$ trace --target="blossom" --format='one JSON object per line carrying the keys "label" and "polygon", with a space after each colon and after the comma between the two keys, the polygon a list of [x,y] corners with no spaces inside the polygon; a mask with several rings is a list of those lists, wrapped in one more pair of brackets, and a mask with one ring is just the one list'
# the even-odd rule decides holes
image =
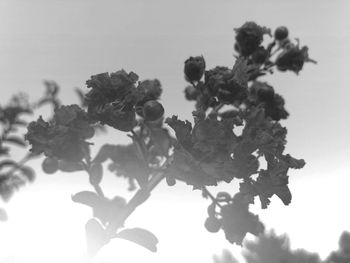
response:
{"label": "blossom", "polygon": [[268,34],[270,34],[270,30],[264,27],[262,27],[258,25],[254,22],[247,22],[244,24],[239,28],[234,29],[236,33],[236,35],[237,47],[240,53],[244,56],[248,56],[250,55],[259,47],[263,40],[263,35],[267,33]]}
{"label": "blossom", "polygon": [[311,62],[316,63],[315,61],[309,58],[308,51],[308,47],[304,46],[300,49],[299,45],[290,45],[282,51],[278,56],[275,63],[277,67],[277,69],[281,71],[285,71],[289,70],[295,72],[297,75],[301,69],[302,70],[303,66],[305,62]]}
{"label": "blossom", "polygon": [[38,154],[44,153],[48,157],[58,158],[58,160],[79,161],[83,159],[87,152],[89,143],[85,140],[91,138],[94,134],[94,130],[86,112],[81,109],[78,105],[71,105],[67,106],[62,106],[55,110],[53,121],[49,122],[44,121],[40,115],[38,121],[31,122],[28,126],[28,131],[24,138],[32,145],[31,152]]}

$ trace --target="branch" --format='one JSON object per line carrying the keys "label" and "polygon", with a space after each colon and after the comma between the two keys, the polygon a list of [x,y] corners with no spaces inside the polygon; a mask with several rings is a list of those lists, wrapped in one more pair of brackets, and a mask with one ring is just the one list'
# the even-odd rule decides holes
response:
{"label": "branch", "polygon": [[[94,187],[95,192],[101,197],[105,197],[105,196],[101,187],[99,187],[101,186],[97,184],[93,184],[89,183]],[[82,161],[81,162],[81,163],[84,169],[87,173],[90,179],[91,176],[90,169],[91,168],[90,165]]]}
{"label": "branch", "polygon": [[152,191],[161,181],[165,176],[164,172],[161,172],[154,175],[146,186],[137,191],[135,195],[130,200],[126,206],[120,213],[117,219],[110,224],[107,228],[107,236],[111,238],[113,238],[117,229],[121,227],[124,223],[127,218],[134,212],[136,208],[147,200],[150,196]]}
{"label": "branch", "polygon": [[208,196],[212,201],[214,203],[219,207],[222,208],[222,206],[217,200],[210,192],[206,187],[203,187],[202,190],[207,196],[208,194]]}
{"label": "branch", "polygon": [[[123,225],[125,221],[135,210],[139,206],[143,203],[150,197],[151,193],[156,186],[165,178],[165,174],[163,170],[159,172],[154,174],[145,186],[141,187],[130,200],[127,204],[122,211],[120,211],[117,219],[110,223],[106,230],[108,238],[113,238],[115,235],[117,230]],[[132,134],[135,139],[133,143],[137,143],[143,154],[144,160],[146,162],[146,148],[143,140],[139,137],[137,133],[132,130]],[[172,158],[167,158],[165,162],[158,169],[163,169],[168,165]]]}

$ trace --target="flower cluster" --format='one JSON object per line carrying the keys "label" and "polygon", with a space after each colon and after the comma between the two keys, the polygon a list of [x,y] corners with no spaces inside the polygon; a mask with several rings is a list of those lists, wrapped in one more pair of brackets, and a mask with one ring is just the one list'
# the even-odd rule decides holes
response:
{"label": "flower cluster", "polygon": [[263,35],[266,34],[272,35],[271,34],[270,30],[265,27],[262,27],[258,25],[254,22],[247,22],[240,27],[235,29],[236,35],[236,45],[238,52],[244,56],[248,56],[258,49],[263,40]]}
{"label": "flower cluster", "polygon": [[[57,107],[52,121],[46,122],[41,117],[35,122],[30,123],[25,137],[32,146],[31,151],[36,154],[44,153],[47,158],[43,163],[43,170],[47,173],[53,173],[58,170],[73,171],[84,169],[88,172],[90,183],[97,193],[83,191],[73,197],[73,201],[93,207],[93,216],[99,220],[91,219],[87,225],[87,236],[94,253],[112,238],[109,236],[122,227],[125,220],[136,207],[145,201],[154,187],[165,177],[169,186],[180,180],[202,191],[204,197],[210,197],[212,203],[208,208],[208,216],[204,226],[211,232],[224,231],[227,241],[241,245],[247,233],[258,235],[265,230],[258,216],[249,211],[249,205],[259,198],[262,208],[267,208],[274,194],[287,206],[291,201],[292,196],[288,186],[289,176],[289,169],[301,169],[305,164],[304,160],[294,158],[285,152],[287,129],[278,122],[288,117],[283,97],[276,93],[275,89],[266,82],[258,81],[259,77],[272,72],[276,68],[281,71],[291,71],[297,73],[302,69],[305,62],[312,61],[309,57],[307,47],[300,47],[289,40],[289,33],[286,27],[276,28],[271,44],[264,46],[264,34],[272,36],[270,30],[253,22],[247,22],[235,30],[236,36],[235,48],[238,53],[233,67],[218,66],[212,69],[206,69],[206,62],[203,56],[189,57],[184,64],[184,73],[186,81],[190,84],[185,90],[185,95],[188,100],[195,101],[194,122],[182,121],[175,115],[163,121],[164,109],[159,101],[162,91],[161,84],[157,79],[140,81],[138,76],[133,72],[119,71],[94,75],[86,82],[89,92],[85,95],[79,93],[83,99],[87,112],[76,105]],[[103,165],[104,161],[110,161],[109,170],[119,176],[127,178],[130,186],[129,190],[140,188],[128,204],[119,196],[112,199],[105,198],[100,185],[103,178]],[[94,135],[94,126],[104,124],[121,131],[127,132],[133,143],[125,145],[115,145],[107,144],[101,147],[94,159],[90,157],[88,140]],[[233,195],[221,192],[215,197],[209,193],[206,186],[215,186],[222,182],[230,183],[235,177],[240,183],[239,193]],[[135,229],[131,233],[144,235],[153,241],[151,247],[141,241],[142,245],[155,252],[157,240],[145,230]],[[164,123],[171,127],[177,138],[171,136]],[[114,209],[122,214],[120,216],[110,211]]]}
{"label": "flower cluster", "polygon": [[174,160],[169,168],[168,173],[175,178],[182,180],[191,185],[196,189],[200,189],[206,185],[216,185],[221,181],[229,182],[233,179],[235,170],[233,160],[229,157],[236,143],[236,137],[232,130],[233,124],[232,120],[219,120],[207,118],[203,116],[197,116],[197,121],[193,128],[190,122],[178,120],[176,116],[166,119],[166,122],[175,131],[178,143],[175,147],[173,156]]}
{"label": "flower cluster", "polygon": [[282,52],[279,54],[275,62],[278,70],[282,71],[286,71],[289,70],[294,72],[297,73],[302,69],[305,62],[314,62],[313,60],[309,58],[308,51],[308,47],[304,46],[301,48],[297,45],[286,45]]}
{"label": "flower cluster", "polygon": [[[228,241],[240,244],[248,232],[257,235],[265,229],[257,216],[249,212],[249,204],[254,203],[255,197],[259,197],[262,208],[267,208],[273,195],[277,195],[286,206],[291,202],[292,196],[288,186],[288,169],[301,169],[305,164],[304,160],[295,158],[284,153],[287,130],[278,122],[290,116],[285,107],[285,101],[269,83],[256,80],[261,76],[272,72],[276,68],[281,71],[291,71],[297,73],[301,70],[305,62],[313,62],[307,55],[308,48],[293,44],[288,37],[289,33],[287,27],[280,27],[276,29],[273,40],[267,46],[263,46],[264,34],[271,35],[270,30],[253,22],[248,22],[236,30],[236,41],[235,48],[239,55],[233,67],[218,66],[212,69],[206,70],[203,56],[191,57],[184,62],[185,79],[192,85],[185,88],[185,97],[189,100],[195,101],[194,124],[180,120],[175,115],[165,121],[175,131],[177,142],[174,148],[173,159],[167,170],[167,177],[183,181],[197,189],[201,189],[205,195],[206,186],[212,186],[222,182],[230,183],[233,178],[240,179],[240,191],[233,198],[227,193],[221,193],[216,198],[210,197],[214,201],[208,209],[208,216],[204,226],[211,232],[223,230]],[[262,161],[268,165],[265,167],[261,165]]]}
{"label": "flower cluster", "polygon": [[44,121],[41,116],[36,122],[31,122],[28,126],[28,131],[24,138],[32,145],[31,152],[38,154],[44,153],[47,157],[74,162],[80,161],[89,154],[89,144],[86,140],[90,138],[94,135],[94,130],[86,112],[76,105],[71,105],[69,106],[62,106],[55,110],[53,120],[49,122]]}
{"label": "flower cluster", "polygon": [[254,81],[249,89],[249,97],[247,103],[255,106],[262,105],[265,111],[266,116],[267,116],[274,120],[278,121],[282,119],[286,119],[289,115],[289,114],[284,107],[285,102],[282,96],[278,94],[274,91],[273,87],[266,83],[267,82]]}
{"label": "flower cluster", "polygon": [[[236,35],[236,40],[235,49],[239,54],[241,56],[246,57],[251,64],[256,66],[256,73],[250,77],[256,78],[261,72],[257,69],[260,68],[270,69],[272,66],[276,66],[279,71],[291,71],[297,73],[302,69],[305,62],[317,63],[315,61],[309,58],[307,46],[299,47],[299,41],[295,44],[290,40],[288,28],[281,26],[276,29],[274,33],[274,40],[265,47],[263,45],[263,37],[266,33],[271,37],[271,30],[265,27],[260,26],[253,22],[247,22],[239,28],[235,29]],[[273,58],[274,54],[278,54],[276,58]],[[277,46],[276,50],[273,49]]]}
{"label": "flower cluster", "polygon": [[[156,100],[158,100],[162,91],[160,83],[158,80],[146,80],[138,83],[138,86],[135,85],[139,78],[134,72],[127,73],[124,69],[110,74],[104,73],[92,76],[91,79],[86,82],[87,87],[92,89],[86,94],[86,101],[88,108],[88,113],[93,120],[101,122],[101,124],[105,124],[122,131],[129,131],[133,129],[137,123],[136,120],[136,113],[142,117],[146,117],[148,117],[153,120],[159,118],[163,115],[162,108]],[[145,103],[147,106],[146,113],[152,112],[146,116],[144,116],[144,109]],[[157,107],[156,112],[154,112],[153,107]],[[151,106],[146,102],[149,102],[152,101]]]}
{"label": "flower cluster", "polygon": [[[204,73],[197,83],[192,86],[188,86],[185,90],[186,99],[197,101],[196,106],[197,110],[206,110],[210,107],[215,107],[221,103],[226,104],[232,104],[239,105],[247,98],[249,74],[250,67],[247,65],[247,61],[243,58],[237,60],[233,68],[221,67],[219,66],[207,71],[201,66],[205,65],[205,62],[197,65]],[[185,72],[188,65],[185,62]],[[195,57],[200,58],[204,61],[204,57]],[[204,74],[204,81],[201,80]]]}

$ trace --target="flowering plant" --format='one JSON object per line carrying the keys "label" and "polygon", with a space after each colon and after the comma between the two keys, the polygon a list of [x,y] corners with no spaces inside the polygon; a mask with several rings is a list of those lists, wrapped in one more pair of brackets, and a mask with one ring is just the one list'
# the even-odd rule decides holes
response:
{"label": "flowering plant", "polygon": [[[153,190],[164,178],[169,186],[174,186],[178,180],[184,182],[210,200],[205,227],[210,232],[224,231],[226,238],[229,242],[241,245],[247,233],[257,235],[265,230],[258,216],[248,210],[258,196],[262,208],[267,208],[273,195],[278,196],[286,206],[291,202],[292,196],[288,186],[288,169],[301,169],[305,164],[304,160],[295,158],[285,152],[287,129],[279,122],[288,117],[284,99],[273,87],[259,78],[276,70],[298,72],[302,69],[305,62],[315,62],[309,58],[307,47],[299,48],[299,42],[295,43],[288,38],[288,30],[284,27],[277,28],[272,39],[264,46],[264,35],[271,35],[271,30],[250,21],[236,29],[236,60],[232,68],[221,66],[208,70],[203,56],[190,57],[185,61],[184,68],[185,79],[190,85],[184,89],[186,100],[194,101],[193,122],[180,120],[176,115],[164,118],[164,109],[159,100],[162,92],[161,83],[157,79],[140,81],[137,73],[122,71],[94,75],[86,82],[88,93],[79,92],[82,99],[81,105],[61,106],[52,91],[40,102],[52,101],[55,109],[53,118],[47,122],[42,118],[30,123],[25,138],[31,146],[31,155],[45,154],[42,166],[45,173],[54,173],[59,170],[67,172],[86,171],[94,191],[82,191],[72,196],[72,201],[92,207],[93,217],[86,224],[88,250],[92,256],[104,245],[116,237],[131,240],[155,252],[158,239],[150,232],[141,228],[124,229],[124,223],[137,207],[148,199]],[[118,196],[111,198],[106,197],[100,184],[103,179],[106,161],[110,171],[129,180],[129,191],[136,191],[135,195],[128,201]],[[126,133],[131,139],[131,143],[126,145],[115,145],[108,143],[102,146],[96,155],[92,156],[90,150],[95,130],[106,125]],[[207,188],[223,182],[230,183],[234,180],[241,182],[238,193],[219,192],[215,197]]]}

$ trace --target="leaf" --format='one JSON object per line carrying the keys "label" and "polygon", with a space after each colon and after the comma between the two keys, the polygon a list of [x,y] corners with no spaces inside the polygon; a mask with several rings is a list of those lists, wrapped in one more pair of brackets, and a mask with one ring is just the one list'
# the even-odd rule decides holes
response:
{"label": "leaf", "polygon": [[2,208],[0,208],[0,221],[7,221],[8,219],[8,217],[6,211]]}
{"label": "leaf", "polygon": [[288,174],[287,176],[288,166],[284,163],[280,162],[272,169],[268,171],[264,170],[260,170],[259,176],[254,184],[256,190],[260,198],[262,208],[265,209],[270,203],[270,199],[275,193],[285,205],[289,205],[292,199],[292,195],[288,187]]}
{"label": "leaf", "polygon": [[153,128],[150,128],[150,135],[151,141],[153,144],[159,155],[160,154],[161,154],[165,156],[169,156],[168,155],[169,150],[172,145],[171,138],[167,129],[155,127],[151,127]]}
{"label": "leaf", "polygon": [[156,236],[154,234],[147,230],[140,228],[134,228],[130,229],[125,229],[119,232],[115,237],[125,239],[140,245],[153,252],[157,252],[157,246],[158,240]]}
{"label": "leaf", "polygon": [[53,100],[50,98],[44,98],[40,100],[39,101],[37,104],[39,108],[40,107],[47,103],[52,103]]}
{"label": "leaf", "polygon": [[64,172],[74,172],[83,170],[83,166],[80,163],[76,162],[71,162],[63,160],[60,160],[59,163],[59,170],[63,171]]}
{"label": "leaf", "polygon": [[23,175],[27,178],[29,182],[33,182],[35,178],[35,172],[31,167],[27,166],[23,166],[19,169],[21,170]]}
{"label": "leaf", "polygon": [[217,199],[221,201],[225,201],[229,202],[227,201],[231,200],[231,197],[229,193],[225,192],[218,192],[216,198]]}
{"label": "leaf", "polygon": [[105,225],[111,222],[118,220],[120,214],[125,207],[126,205],[126,201],[123,197],[116,196],[112,199],[104,198],[100,198],[100,202],[93,209],[93,216],[97,218]]}
{"label": "leaf", "polygon": [[101,183],[103,176],[103,168],[101,164],[99,163],[97,163],[92,165],[90,170],[89,173],[89,180],[91,185],[99,185]]}
{"label": "leaf", "polygon": [[246,87],[247,87],[247,83],[249,78],[248,73],[247,73],[249,69],[247,62],[247,60],[243,57],[241,57],[237,59],[232,69],[232,74],[233,72],[234,77],[241,86]]}
{"label": "leaf", "polygon": [[23,126],[27,126],[28,123],[26,121],[17,119],[17,121],[16,119],[13,123],[13,125]]}
{"label": "leaf", "polygon": [[216,213],[215,211],[216,207],[216,203],[214,202],[212,203],[208,206],[207,211],[209,217],[215,217],[215,213]]}
{"label": "leaf", "polygon": [[100,249],[106,244],[109,242],[109,239],[106,232],[99,222],[95,219],[90,219],[86,224],[85,228],[86,232],[86,236],[87,248],[89,256],[91,257],[95,256]]}
{"label": "leaf", "polygon": [[88,191],[83,191],[76,194],[71,197],[73,202],[80,203],[89,206],[93,208],[99,206],[101,202],[101,198],[94,192]]}
{"label": "leaf", "polygon": [[15,161],[11,160],[4,160],[0,162],[0,169],[1,169],[7,166],[17,166],[17,163]]}
{"label": "leaf", "polygon": [[80,101],[80,106],[81,104],[84,108],[86,106],[85,103],[86,105],[85,100],[85,95],[81,89],[79,88],[75,88],[75,91],[77,95],[78,96]]}
{"label": "leaf", "polygon": [[116,146],[114,145],[106,144],[102,146],[97,154],[93,160],[94,163],[102,163],[106,161],[112,154],[113,150]]}
{"label": "leaf", "polygon": [[177,116],[173,115],[171,118],[167,118],[165,122],[166,123],[175,131],[177,139],[182,146],[186,149],[190,149],[193,145],[191,135],[192,128],[192,124],[188,121],[186,119],[185,123],[184,121],[179,120]]}
{"label": "leaf", "polygon": [[12,143],[17,145],[18,146],[22,146],[22,147],[26,146],[26,145],[25,141],[21,138],[16,136],[10,136],[6,138],[5,138],[4,142]]}
{"label": "leaf", "polygon": [[109,170],[116,173],[117,176],[122,176],[128,178],[132,178],[136,179],[139,185],[141,186],[146,184],[148,180],[150,172],[150,168],[149,168],[147,163],[140,159],[137,154],[137,149],[134,144],[130,144],[126,145],[119,145],[113,146],[112,151],[110,158],[113,162],[109,167]]}
{"label": "leaf", "polygon": [[286,155],[281,157],[282,160],[286,162],[289,166],[291,168],[296,169],[300,169],[304,167],[306,163],[305,162],[303,159],[298,159],[294,158],[288,154]]}
{"label": "leaf", "polygon": [[249,203],[244,200],[243,196],[237,195],[233,198],[235,199],[233,203],[223,206],[221,210],[221,214],[223,222],[222,228],[224,231],[226,239],[232,244],[236,243],[238,245],[242,246],[242,242],[248,232],[256,236],[264,232],[264,226],[257,215],[254,214],[249,211]]}

